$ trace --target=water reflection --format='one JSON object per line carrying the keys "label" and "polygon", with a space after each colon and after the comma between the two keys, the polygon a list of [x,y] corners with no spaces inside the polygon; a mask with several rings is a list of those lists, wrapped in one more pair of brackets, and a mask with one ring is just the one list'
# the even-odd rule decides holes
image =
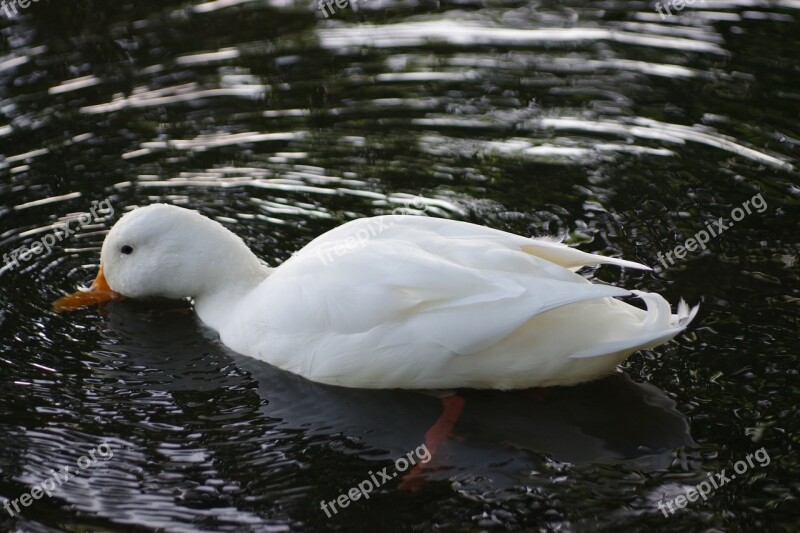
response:
{"label": "water reflection", "polygon": [[[262,405],[257,415],[269,421],[271,440],[275,431],[297,432],[319,444],[372,461],[389,460],[404,455],[424,442],[425,431],[438,418],[441,408],[438,398],[413,391],[379,391],[339,388],[314,383],[256,360],[228,352],[207,329],[203,340],[200,326],[189,308],[179,307],[167,311],[148,307],[146,303],[118,302],[104,307],[105,324],[120,344],[103,347],[104,359],[115,353],[114,359],[135,362],[137,374],[125,376],[126,368],[105,369],[98,365],[95,374],[98,378],[119,380],[124,388],[138,388],[136,375],[146,373],[147,390],[180,391],[220,385],[197,379],[210,371],[197,366],[199,352],[216,356],[203,355],[204,364],[229,357],[257,383]],[[448,444],[430,472],[432,479],[448,479],[461,473],[493,480],[499,487],[520,480],[543,459],[573,463],[635,461],[656,469],[670,465],[675,448],[693,445],[686,419],[675,410],[675,403],[655,386],[635,383],[622,373],[583,386],[514,392],[462,391],[467,407],[455,429],[459,438]],[[230,438],[238,440],[232,425]],[[245,418],[237,423],[248,428]],[[261,446],[273,446],[268,439]]]}

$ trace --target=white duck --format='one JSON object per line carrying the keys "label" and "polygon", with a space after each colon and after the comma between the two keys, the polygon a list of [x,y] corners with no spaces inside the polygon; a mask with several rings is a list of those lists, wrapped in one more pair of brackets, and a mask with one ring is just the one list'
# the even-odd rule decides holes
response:
{"label": "white duck", "polygon": [[[128,213],[110,230],[102,246],[100,271],[91,289],[58,299],[54,308],[64,310],[120,297],[193,298],[199,319],[219,333],[222,342],[230,348],[318,382],[350,387],[439,389],[460,387],[508,389],[574,384],[604,376],[635,351],[664,343],[685,329],[698,311],[681,301],[676,315],[660,295],[591,283],[573,271],[587,264],[606,264],[648,269],[637,263],[590,254],[547,240],[531,239],[468,223],[427,217],[391,215],[354,220],[320,236],[276,269],[265,266],[234,233],[194,211],[157,203]],[[646,312],[614,298],[634,294],[645,301]]]}

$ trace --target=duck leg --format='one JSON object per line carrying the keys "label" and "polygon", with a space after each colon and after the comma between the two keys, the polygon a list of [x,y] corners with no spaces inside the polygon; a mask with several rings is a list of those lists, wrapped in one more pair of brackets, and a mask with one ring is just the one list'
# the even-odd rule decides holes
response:
{"label": "duck leg", "polygon": [[403,478],[397,488],[403,490],[420,490],[423,484],[422,473],[426,466],[430,464],[434,457],[439,446],[453,435],[453,429],[463,411],[465,400],[456,394],[452,394],[441,398],[442,412],[438,419],[428,430],[425,434],[425,446],[430,456],[428,463],[419,463],[407,474]]}

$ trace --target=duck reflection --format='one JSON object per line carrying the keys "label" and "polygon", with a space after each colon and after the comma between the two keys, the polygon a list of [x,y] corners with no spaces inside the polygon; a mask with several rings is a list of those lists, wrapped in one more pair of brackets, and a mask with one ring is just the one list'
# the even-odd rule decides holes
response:
{"label": "duck reflection", "polygon": [[[457,393],[464,401],[463,411],[453,429],[454,436],[441,445],[433,460],[426,467],[423,474],[430,479],[450,479],[461,476],[489,479],[498,486],[521,481],[545,462],[590,463],[638,462],[642,467],[664,468],[672,461],[675,448],[694,445],[686,418],[675,410],[675,403],[654,385],[634,383],[626,374],[617,373],[597,381],[571,387],[509,391],[462,390]],[[336,450],[372,461],[395,460],[425,443],[425,432],[442,415],[439,395],[415,391],[346,389],[312,382],[257,360],[228,351],[197,319],[186,304],[124,301],[108,304],[102,311],[109,321],[108,327],[125,340],[122,344],[106,346],[106,350],[125,352],[125,357],[148,367],[148,382],[162,389],[187,391],[206,386],[199,377],[206,371],[218,376],[220,367],[233,363],[256,381],[261,413],[270,420],[272,427],[299,432],[316,443],[336,442]],[[118,368],[116,378],[126,381]],[[138,381],[136,387],[148,386]]]}

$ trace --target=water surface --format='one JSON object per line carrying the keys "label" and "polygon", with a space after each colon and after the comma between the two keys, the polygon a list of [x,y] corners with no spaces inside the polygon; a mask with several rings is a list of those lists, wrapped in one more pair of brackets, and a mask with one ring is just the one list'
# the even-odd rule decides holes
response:
{"label": "water surface", "polygon": [[[31,246],[61,223],[75,230],[47,251],[0,272],[0,495],[11,500],[105,441],[114,452],[14,517],[0,509],[0,529],[24,531],[344,531],[474,530],[789,531],[797,529],[798,351],[798,121],[800,117],[799,4],[791,0],[765,2],[705,0],[662,20],[651,2],[359,1],[326,19],[313,2],[215,0],[208,2],[101,1],[35,3],[12,19],[0,14],[0,254]],[[347,390],[314,384],[226,349],[183,303],[118,303],[63,316],[50,312],[49,302],[95,276],[103,236],[124,211],[158,201],[190,207],[225,224],[274,267],[316,236],[350,219],[401,211],[468,221],[524,235],[555,235],[582,249],[650,264],[652,274],[609,267],[582,271],[594,279],[702,304],[691,329],[667,345],[631,356],[617,375],[579,387],[517,392],[464,391],[465,413],[416,492],[399,490],[397,478],[329,519],[320,507],[418,447],[440,411],[438,398],[413,392]],[[771,461],[753,466],[702,500],[666,518],[657,506],[763,448]],[[700,249],[672,263],[661,257],[760,194],[764,202]],[[113,214],[92,208],[107,199]]]}

